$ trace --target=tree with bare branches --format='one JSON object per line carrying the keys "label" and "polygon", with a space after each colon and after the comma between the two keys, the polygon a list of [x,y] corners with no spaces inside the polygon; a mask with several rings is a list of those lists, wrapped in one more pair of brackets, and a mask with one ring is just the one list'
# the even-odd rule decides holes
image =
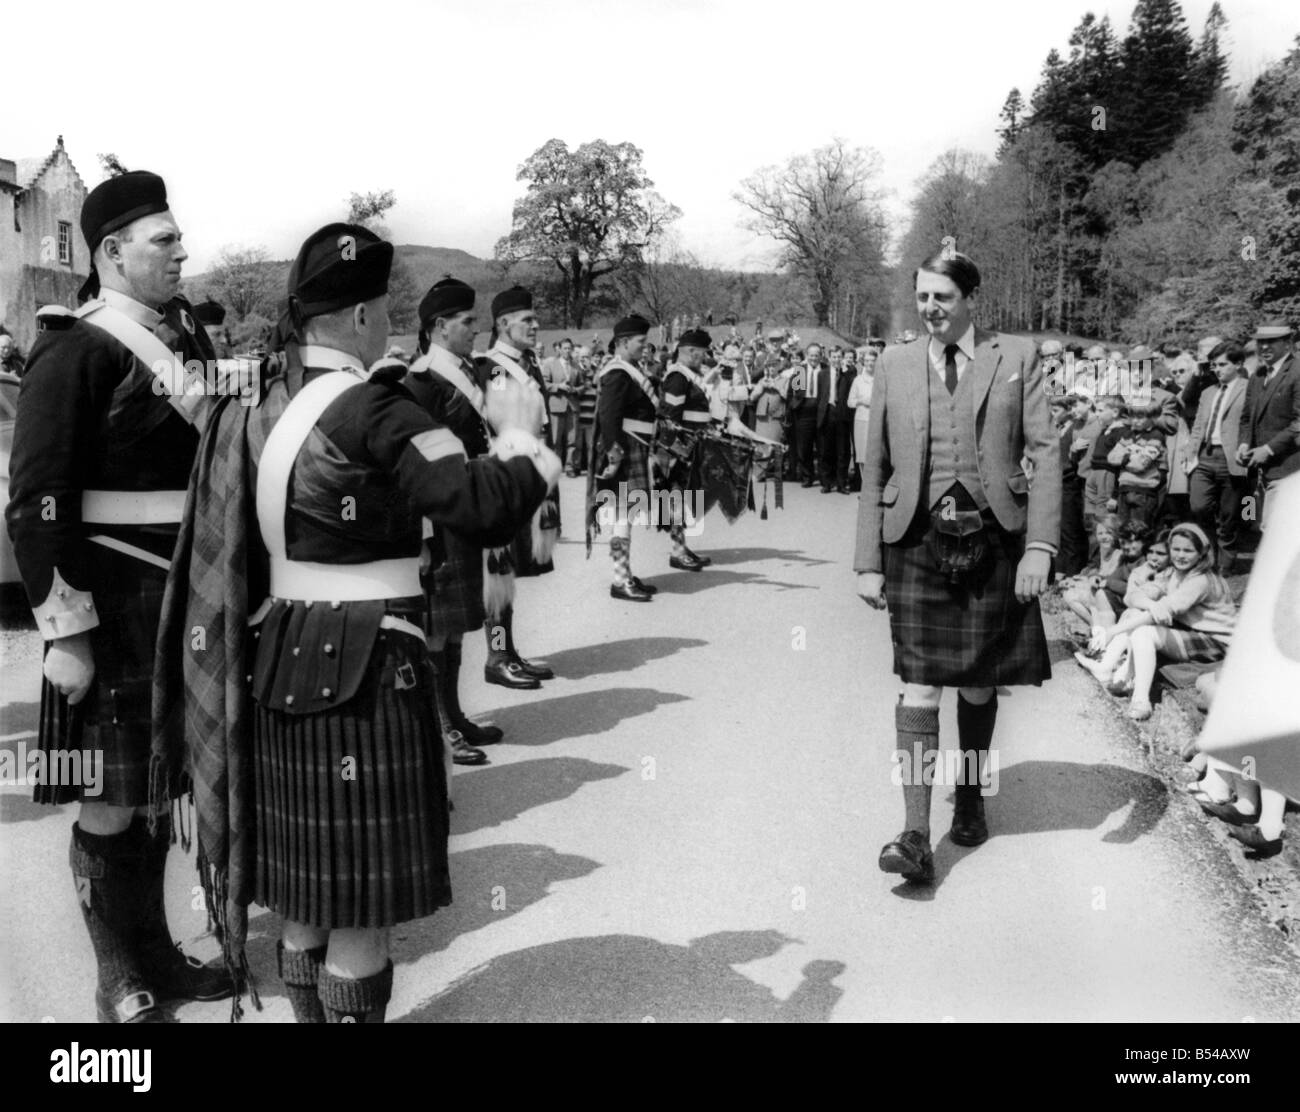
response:
{"label": "tree with bare branches", "polygon": [[783,166],[764,167],[743,181],[733,198],[750,212],[746,227],[783,245],[781,264],[805,279],[809,284],[818,325],[828,324],[847,282],[862,282],[883,275],[887,226],[880,189],[875,185],[881,169],[880,155],[869,148],[848,148],[839,139],[809,154],[793,157]]}
{"label": "tree with bare branches", "polygon": [[515,203],[511,232],[496,244],[496,258],[509,262],[530,261],[551,262],[563,276],[566,292],[565,325],[583,326],[597,281],[640,261],[642,252],[666,226],[682,214],[655,191],[641,164],[642,151],[631,143],[610,144],[597,139],[571,151],[563,141],[553,138],[532,154],[519,170],[518,180],[528,182],[527,192]]}

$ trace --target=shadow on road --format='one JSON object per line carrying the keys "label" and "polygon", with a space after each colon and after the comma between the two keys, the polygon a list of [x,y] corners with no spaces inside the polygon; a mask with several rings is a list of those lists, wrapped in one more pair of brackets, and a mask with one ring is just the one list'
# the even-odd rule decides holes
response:
{"label": "shadow on road", "polygon": [[[1084,765],[1068,762],[1029,761],[1001,769],[998,794],[985,800],[990,839],[1049,831],[1098,829],[1115,813],[1129,808],[1121,825],[1098,839],[1107,844],[1129,844],[1152,831],[1169,805],[1167,785],[1154,776],[1107,764]],[[924,902],[932,898],[953,868],[979,847],[961,847],[952,842],[947,832],[950,816],[936,797],[932,817],[935,880],[933,886],[901,883],[891,890],[897,897]],[[949,792],[945,801],[951,806],[954,796]]]}
{"label": "shadow on road", "polygon": [[[561,854],[546,846],[523,843],[506,843],[451,853],[450,863],[454,904],[428,917],[392,928],[392,959],[398,966],[446,949],[455,938],[514,915],[546,897],[554,883],[585,877],[599,867],[599,863],[577,855]],[[280,917],[268,913],[252,920],[246,952],[261,995],[268,997],[281,995],[284,989],[277,972],[275,948],[282,927]]]}
{"label": "shadow on road", "polygon": [[453,784],[455,808],[451,821],[452,836],[497,826],[530,809],[569,798],[585,784],[614,778],[630,770],[626,766],[599,763],[578,758],[564,757],[523,761],[505,765],[487,766],[456,774]]}
{"label": "shadow on road", "polygon": [[559,677],[573,679],[616,672],[631,671],[652,661],[668,657],[685,649],[707,646],[709,642],[692,638],[668,637],[639,637],[578,647],[546,655],[546,659]]}
{"label": "shadow on road", "polygon": [[[728,571],[715,568],[708,568],[701,572],[677,572],[655,577],[641,576],[647,581],[661,588],[662,593],[656,601],[669,599],[673,596],[688,595],[712,588],[735,583],[761,585],[783,591],[792,590],[814,590],[814,585],[770,579],[758,573]],[[819,563],[823,561],[809,561],[809,563]]]}
{"label": "shadow on road", "polygon": [[814,960],[803,967],[803,979],[785,1001],[732,967],[774,955],[794,940],[774,930],[719,932],[679,946],[635,935],[609,935],[562,940],[501,955],[476,968],[400,1022],[710,1022],[827,1022],[843,991],[832,983],[847,967],[840,961]]}
{"label": "shadow on road", "polygon": [[709,549],[700,553],[712,557],[716,565],[728,565],[767,560],[780,560],[794,562],[810,566],[826,564],[831,561],[811,557],[799,550],[792,550],[756,547],[734,548]]}
{"label": "shadow on road", "polygon": [[615,688],[543,699],[487,712],[471,712],[476,717],[488,718],[505,732],[505,743],[514,745],[539,746],[572,737],[606,733],[627,719],[653,712],[658,706],[688,700],[688,696],[646,688]]}
{"label": "shadow on road", "polygon": [[1155,776],[1107,764],[1082,765],[1070,762],[1029,761],[1001,769],[998,795],[986,801],[991,837],[1072,829],[1097,829],[1113,814],[1133,804],[1119,827],[1102,836],[1103,843],[1128,844],[1151,832],[1168,807],[1169,797],[1165,784]]}

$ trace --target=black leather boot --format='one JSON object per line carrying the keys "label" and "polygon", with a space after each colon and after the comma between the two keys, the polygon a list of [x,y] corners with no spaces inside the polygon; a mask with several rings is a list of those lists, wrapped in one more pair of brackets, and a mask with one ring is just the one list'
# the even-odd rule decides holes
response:
{"label": "black leather boot", "polygon": [[384,1023],[387,1005],[391,997],[393,966],[391,960],[382,971],[371,976],[355,979],[340,977],[323,967],[320,972],[318,990],[327,1023]]}
{"label": "black leather boot", "polygon": [[139,843],[130,830],[114,835],[91,835],[74,823],[69,857],[78,899],[96,957],[98,972],[96,1003],[100,1023],[157,1023],[166,1021],[155,996],[141,970],[133,945],[139,878]]}
{"label": "black leather boot", "polygon": [[164,880],[166,860],[171,840],[171,821],[168,815],[158,817],[155,836],[149,836],[146,818],[138,816],[133,820],[131,831],[140,841],[139,896],[141,903],[136,924],[135,940],[142,971],[161,1000],[183,999],[187,1000],[214,1001],[230,998],[235,987],[222,961],[206,964],[184,954],[177,943],[173,942],[165,917]]}
{"label": "black leather boot", "polygon": [[314,949],[301,951],[287,950],[282,942],[277,942],[277,962],[279,974],[284,983],[297,1023],[326,1023],[326,1017],[319,993],[318,985],[327,949],[324,945]]}
{"label": "black leather boot", "polygon": [[487,762],[487,754],[471,745],[452,720],[450,707],[451,699],[448,687],[449,667],[447,650],[443,649],[429,652],[433,672],[435,713],[441,737],[451,750],[453,763],[466,766],[481,765]]}
{"label": "black leather boot", "polygon": [[510,660],[519,667],[523,675],[539,681],[553,679],[555,674],[546,660],[527,660],[518,653],[513,636],[513,606],[507,606],[501,615],[500,624],[505,628],[506,652]]}
{"label": "black leather boot", "polygon": [[446,656],[447,678],[445,687],[448,704],[448,714],[454,726],[473,747],[501,742],[504,735],[502,730],[493,726],[482,726],[470,720],[464,713],[459,703],[459,677],[461,668],[463,649],[461,641],[448,641],[445,650]]}

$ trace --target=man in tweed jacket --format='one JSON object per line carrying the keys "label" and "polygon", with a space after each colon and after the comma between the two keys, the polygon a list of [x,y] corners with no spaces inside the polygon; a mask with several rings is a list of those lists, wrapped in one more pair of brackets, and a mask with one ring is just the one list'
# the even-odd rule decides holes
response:
{"label": "man in tweed jacket", "polygon": [[[952,838],[958,845],[978,845],[988,838],[980,782],[996,716],[997,685],[1040,682],[1051,674],[1036,597],[1047,587],[1059,536],[1061,485],[1059,449],[1051,424],[1044,382],[1033,341],[976,328],[971,320],[980,278],[974,262],[960,254],[928,258],[914,275],[917,308],[929,336],[920,342],[885,349],[876,368],[860,505],[855,560],[859,593],[874,608],[889,607],[896,669],[903,682],[896,718],[900,766],[915,773],[904,777],[905,831],[881,851],[880,868],[923,883],[934,878],[929,821],[931,751],[938,749],[938,707],[944,685],[959,687],[958,725],[967,775],[958,781]],[[937,565],[955,530],[984,539],[976,565],[959,571]],[[1028,458],[1034,481],[1021,463]]]}

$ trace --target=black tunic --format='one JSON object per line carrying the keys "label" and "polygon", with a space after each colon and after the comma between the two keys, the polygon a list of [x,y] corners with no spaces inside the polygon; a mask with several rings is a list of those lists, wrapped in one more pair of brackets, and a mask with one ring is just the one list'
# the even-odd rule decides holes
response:
{"label": "black tunic", "polygon": [[[43,623],[42,633],[57,635],[78,617],[95,613],[99,623],[88,632],[97,674],[84,700],[74,708],[46,681],[42,681],[39,745],[44,750],[81,749],[102,751],[102,781],[93,797],[74,785],[37,785],[33,796],[39,802],[64,803],[81,797],[126,807],[147,803],[150,747],[150,689],[165,570],[88,540],[93,534],[113,538],[167,560],[176,540],[178,524],[130,525],[83,524],[81,512],[82,491],[184,491],[199,443],[197,431],[156,391],[154,374],[121,343],[85,319],[55,318],[36,339],[20,390],[10,467],[10,503],[5,513],[18,565],[33,610],[50,600],[56,569],[76,615]],[[185,361],[213,359],[212,346],[185,299],[176,298],[163,307],[163,318],[154,331],[160,341]]]}

